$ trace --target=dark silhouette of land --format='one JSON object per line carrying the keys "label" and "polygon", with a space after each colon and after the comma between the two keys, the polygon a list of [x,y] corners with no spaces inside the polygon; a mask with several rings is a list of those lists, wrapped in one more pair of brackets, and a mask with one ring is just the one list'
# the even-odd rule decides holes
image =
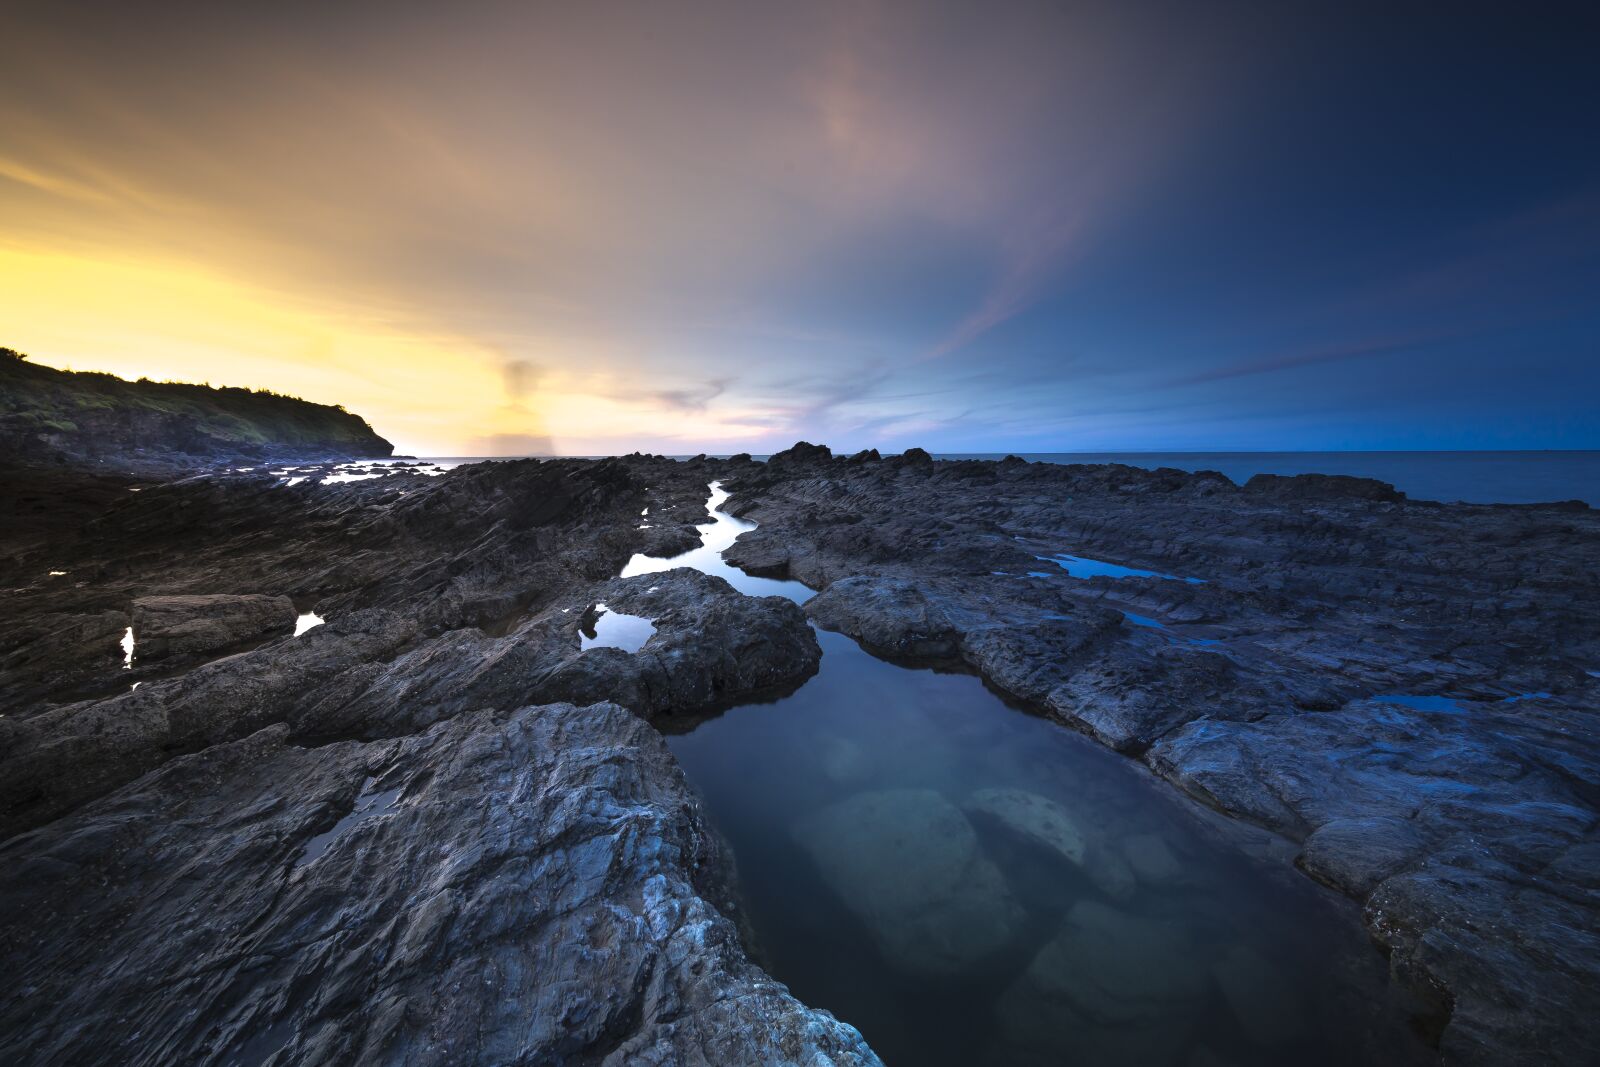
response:
{"label": "dark silhouette of land", "polygon": [[23,353],[0,347],[0,449],[13,461],[29,463],[68,463],[100,467],[170,469],[229,462],[377,458],[393,455],[393,444],[377,435],[365,420],[337,405],[323,405],[270,391],[148,380],[128,381],[107,373],[63,371],[29,362]]}

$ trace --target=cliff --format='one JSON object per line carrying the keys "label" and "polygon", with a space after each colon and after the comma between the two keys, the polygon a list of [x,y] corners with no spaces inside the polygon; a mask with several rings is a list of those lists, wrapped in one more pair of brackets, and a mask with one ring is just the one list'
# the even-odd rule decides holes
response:
{"label": "cliff", "polygon": [[27,362],[25,355],[0,347],[0,452],[17,461],[79,463],[98,466],[200,465],[238,461],[326,460],[387,457],[393,453],[393,445],[376,434],[364,419],[337,406],[322,405],[268,391],[142,380],[131,382],[105,373],[64,371]]}

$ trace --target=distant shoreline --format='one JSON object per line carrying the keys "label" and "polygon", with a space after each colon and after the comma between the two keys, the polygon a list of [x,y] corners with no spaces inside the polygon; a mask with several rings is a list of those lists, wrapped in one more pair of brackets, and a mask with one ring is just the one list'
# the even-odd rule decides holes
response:
{"label": "distant shoreline", "polygon": [[[1186,470],[1216,469],[1240,485],[1256,474],[1344,474],[1378,479],[1390,483],[1413,499],[1484,504],[1526,504],[1578,500],[1600,508],[1600,450],[1485,450],[1381,451],[1184,452],[1178,451],[933,453],[935,460],[998,460],[1011,453],[1031,462],[1066,463],[1120,463],[1148,469],[1165,466]],[[552,457],[488,456],[425,456],[427,460],[452,464],[532,458],[599,459],[604,455]],[[683,460],[693,458],[686,454],[668,457]]]}

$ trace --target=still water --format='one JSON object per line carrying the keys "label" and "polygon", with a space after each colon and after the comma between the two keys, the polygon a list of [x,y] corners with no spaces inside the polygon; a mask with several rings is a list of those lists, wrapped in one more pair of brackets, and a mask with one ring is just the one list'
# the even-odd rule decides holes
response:
{"label": "still water", "polygon": [[[1008,706],[972,676],[908,669],[875,659],[842,635],[818,632],[823,654],[819,674],[786,699],[739,707],[668,741],[733,852],[757,957],[800,998],[857,1026],[890,1065],[1413,1063],[1425,1057],[1388,990],[1385,965],[1362,931],[1354,907],[1295,873],[1271,839],[1204,814],[1138,766],[1072,732]],[[705,546],[682,558],[629,563],[633,574],[704,563],[745,591],[808,598],[804,586],[744,576],[719,559],[741,524],[714,510],[725,496],[714,486]]]}

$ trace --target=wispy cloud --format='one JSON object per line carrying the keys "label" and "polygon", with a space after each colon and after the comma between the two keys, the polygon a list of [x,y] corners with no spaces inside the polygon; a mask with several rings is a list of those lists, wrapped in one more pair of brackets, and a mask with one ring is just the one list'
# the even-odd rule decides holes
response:
{"label": "wispy cloud", "polygon": [[1304,367],[1370,358],[1415,350],[1444,340],[1453,334],[1440,332],[1404,336],[1368,339],[1349,343],[1274,353],[1266,356],[1235,362],[1167,380],[1165,384],[1174,387],[1208,383],[1236,378],[1275,373]]}

